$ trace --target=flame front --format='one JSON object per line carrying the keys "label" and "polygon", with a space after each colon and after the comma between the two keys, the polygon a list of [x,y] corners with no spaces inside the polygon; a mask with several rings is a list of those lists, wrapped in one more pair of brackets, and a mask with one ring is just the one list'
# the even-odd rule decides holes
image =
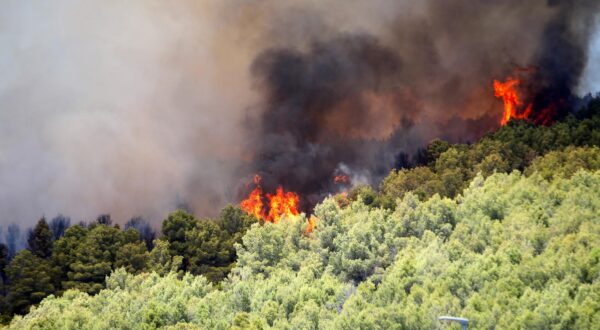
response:
{"label": "flame front", "polygon": [[255,217],[260,219],[265,218],[263,208],[262,193],[262,189],[258,186],[252,190],[248,197],[240,203],[240,207],[246,212],[251,215],[255,216]]}
{"label": "flame front", "polygon": [[519,98],[516,88],[520,83],[520,79],[508,78],[504,83],[494,79],[493,88],[494,86],[495,97],[502,98],[504,105],[504,112],[501,121],[501,125],[505,125],[512,119],[529,119],[532,109],[532,105],[530,104],[526,107],[524,111],[520,112],[519,109],[522,108],[523,103]]}
{"label": "flame front", "polygon": [[298,213],[299,196],[293,192],[284,192],[283,188],[279,186],[276,191],[276,195],[267,194],[267,198],[269,201],[269,210],[267,215],[266,220],[275,223],[277,223],[281,217],[287,217],[300,214]]}
{"label": "flame front", "polygon": [[276,190],[276,194],[264,194],[260,185],[261,177],[256,175],[253,180],[256,187],[250,192],[249,196],[240,203],[240,207],[247,213],[265,221],[276,223],[283,217],[294,216],[299,214],[298,208],[300,199],[298,194],[288,191],[286,192],[280,185]]}

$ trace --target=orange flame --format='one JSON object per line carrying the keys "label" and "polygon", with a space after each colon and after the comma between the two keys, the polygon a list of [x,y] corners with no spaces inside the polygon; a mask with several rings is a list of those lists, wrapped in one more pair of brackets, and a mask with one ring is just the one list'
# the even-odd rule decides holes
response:
{"label": "orange flame", "polygon": [[296,193],[290,192],[285,192],[281,186],[277,188],[275,195],[267,194],[267,198],[269,201],[269,211],[267,215],[266,220],[274,223],[277,223],[281,217],[288,217],[293,215],[297,215],[300,213],[298,211],[299,197]]}
{"label": "orange flame", "polygon": [[264,219],[265,217],[263,210],[262,191],[261,187],[257,186],[254,190],[252,190],[247,199],[243,200],[240,204],[240,208],[249,214],[254,216],[260,219]]}
{"label": "orange flame", "polygon": [[[283,217],[298,215],[299,199],[298,193],[290,192],[286,192],[281,186],[277,188],[276,193],[263,195],[262,189],[260,186],[261,177],[256,174],[253,181],[256,186],[256,188],[250,192],[249,196],[240,203],[240,207],[247,213],[265,221],[276,223]],[[266,204],[262,201],[267,200]]]}
{"label": "orange flame", "polygon": [[532,111],[532,104],[528,105],[523,112],[519,112],[519,108],[522,108],[523,103],[519,98],[516,88],[521,82],[519,79],[512,78],[508,78],[504,83],[494,79],[493,85],[496,98],[502,98],[504,105],[504,112],[501,121],[501,125],[505,125],[512,119],[529,119]]}
{"label": "orange flame", "polygon": [[339,174],[341,175],[336,175],[333,180],[334,184],[345,184],[349,183],[350,180],[348,176],[343,174]]}
{"label": "orange flame", "polygon": [[319,218],[313,215],[311,215],[307,221],[307,226],[304,232],[305,235],[307,235],[313,232],[314,229],[316,224],[319,220]]}

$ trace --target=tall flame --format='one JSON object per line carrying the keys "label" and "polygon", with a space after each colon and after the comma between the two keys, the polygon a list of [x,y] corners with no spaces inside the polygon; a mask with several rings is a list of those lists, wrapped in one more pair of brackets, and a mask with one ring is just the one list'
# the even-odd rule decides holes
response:
{"label": "tall flame", "polygon": [[495,97],[502,98],[504,105],[504,112],[501,121],[501,125],[505,125],[512,119],[529,119],[532,111],[532,104],[527,105],[524,111],[519,111],[523,104],[517,93],[516,87],[520,84],[521,80],[514,78],[508,78],[504,83],[494,79],[493,88],[494,86]]}
{"label": "tall flame", "polygon": [[262,193],[262,189],[258,186],[251,191],[248,197],[240,203],[240,207],[246,212],[251,215],[255,216],[256,218],[263,219],[265,218],[263,208]]}
{"label": "tall flame", "polygon": [[240,203],[240,207],[247,213],[265,221],[276,223],[283,217],[294,216],[299,214],[299,195],[293,192],[288,191],[286,192],[280,185],[276,190],[276,194],[264,194],[260,185],[261,177],[257,175],[254,178],[254,183],[256,186],[250,193],[247,198]]}
{"label": "tall flame", "polygon": [[297,215],[300,213],[298,211],[299,197],[296,193],[292,192],[284,192],[283,188],[279,186],[276,191],[275,195],[267,194],[267,198],[269,201],[269,211],[267,215],[266,220],[274,223],[277,223],[281,217],[288,217],[293,215]]}

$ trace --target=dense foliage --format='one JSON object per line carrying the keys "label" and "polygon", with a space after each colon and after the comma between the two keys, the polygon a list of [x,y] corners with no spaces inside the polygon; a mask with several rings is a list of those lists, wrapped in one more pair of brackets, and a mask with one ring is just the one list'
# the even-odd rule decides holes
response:
{"label": "dense foliage", "polygon": [[[587,108],[579,113],[579,119],[572,115],[550,127],[538,126],[522,121],[514,121],[499,130],[484,137],[476,144],[451,144],[438,140],[431,141],[424,154],[426,165],[394,171],[382,182],[380,189],[381,194],[375,198],[374,192],[367,187],[358,187],[359,191],[349,196],[363,195],[364,199],[372,199],[374,204],[393,208],[395,199],[401,197],[408,192],[415,193],[422,201],[436,194],[447,197],[454,197],[461,192],[479,172],[485,177],[497,172],[509,173],[514,170],[524,171],[535,159],[551,151],[561,151],[565,148],[600,146],[600,99],[594,99]],[[579,163],[571,163],[569,158],[548,160],[550,162],[561,161],[574,169],[579,168]],[[598,155],[585,155],[585,150],[573,157],[589,157],[588,162]]]}
{"label": "dense foliage", "polygon": [[59,298],[51,296],[24,318],[17,317],[10,327],[17,329],[40,327],[55,328],[136,328],[141,324],[148,328],[171,326],[175,328],[335,328],[339,329],[374,328],[436,328],[437,316],[447,314],[468,316],[476,328],[593,328],[600,320],[600,172],[579,171],[570,178],[557,178],[550,182],[538,175],[524,176],[518,173],[492,175],[486,179],[477,175],[463,195],[453,199],[434,197],[422,202],[411,192],[398,201],[394,211],[369,207],[359,200],[342,209],[331,197],[320,204],[315,211],[320,220],[315,232],[305,235],[305,218],[289,219],[278,224],[253,225],[238,246],[238,264],[219,289],[204,278],[186,275],[181,278],[172,273],[162,277],[156,273],[131,274],[122,269],[112,274],[107,281],[107,289],[94,296],[80,291],[69,291]]}
{"label": "dense foliage", "polygon": [[236,208],[228,205],[217,220],[200,220],[181,210],[174,212],[163,223],[162,231],[164,235],[160,240],[151,241],[156,235],[147,222],[140,218],[134,218],[125,225],[126,230],[121,230],[117,225],[113,226],[109,215],[100,215],[94,224],[68,226],[70,221],[62,216],[53,219],[49,225],[43,217],[29,233],[27,248],[18,252],[13,258],[9,258],[7,248],[0,244],[1,290],[0,305],[3,317],[8,320],[12,314],[26,314],[31,306],[37,303],[50,294],[59,295],[70,289],[92,294],[96,294],[105,287],[105,279],[114,269],[122,269],[132,274],[154,272],[163,275],[173,272],[188,272],[194,275],[203,275],[213,282],[222,280],[231,268],[236,256],[234,244],[241,241],[243,234],[255,220]]}
{"label": "dense foliage", "polygon": [[316,225],[310,232],[305,214],[275,223],[259,223],[234,206],[225,207],[218,219],[199,219],[182,210],[171,213],[163,222],[159,239],[143,219],[132,219],[123,230],[113,226],[109,216],[102,216],[91,226],[69,226],[66,220],[40,221],[29,235],[28,248],[11,257],[10,248],[0,246],[2,309],[16,315],[8,327],[12,329],[151,329],[163,327],[174,329],[358,329],[428,329],[440,327],[438,316],[450,314],[470,318],[472,328],[592,329],[600,323],[600,127],[600,101],[594,100],[587,109],[548,128],[516,121],[471,145],[432,141],[424,154],[426,165],[391,172],[377,191],[365,185],[325,200],[315,207]]}

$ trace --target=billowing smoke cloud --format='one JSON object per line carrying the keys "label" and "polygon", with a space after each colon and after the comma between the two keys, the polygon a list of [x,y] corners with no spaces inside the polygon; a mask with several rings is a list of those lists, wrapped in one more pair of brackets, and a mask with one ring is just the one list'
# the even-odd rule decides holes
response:
{"label": "billowing smoke cloud", "polygon": [[[157,0],[87,2],[60,0],[50,2],[7,0],[0,7],[0,223],[32,223],[42,215],[68,214],[76,222],[110,212],[118,223],[138,214],[157,221],[180,204],[187,204],[199,215],[213,215],[226,203],[238,201],[240,189],[254,172],[262,174],[267,189],[279,183],[308,197],[308,205],[333,188],[330,176],[341,171],[367,182],[381,176],[404,159],[398,155],[411,153],[435,136],[461,141],[471,140],[497,125],[500,105],[491,92],[492,79],[505,77],[517,66],[538,66],[544,88],[554,88],[553,80],[562,79],[567,95],[576,87],[586,61],[593,16],[597,11],[596,1],[450,1],[374,0],[370,1],[254,0],[221,0],[164,2]],[[553,65],[566,64],[566,79]]]}
{"label": "billowing smoke cloud", "polygon": [[109,213],[121,224],[137,214],[157,221],[180,204],[186,204],[199,214],[215,214],[220,206],[233,199],[228,191],[239,179],[236,174],[244,148],[243,122],[252,99],[247,77],[253,53],[247,48],[237,46],[236,28],[220,20],[221,6],[216,2],[181,1],[174,3],[159,1],[100,1],[83,3],[69,0],[24,2],[16,0],[0,3],[0,148],[0,223],[31,224],[44,214],[50,218],[60,212],[71,216],[73,222],[94,220],[97,214]]}
{"label": "billowing smoke cloud", "polygon": [[541,37],[541,44],[536,50],[530,66],[526,68],[519,68],[512,75],[522,77],[522,88],[526,90],[524,102],[532,105],[533,113],[531,120],[535,122],[544,122],[561,117],[574,110],[574,106],[578,101],[575,92],[581,82],[585,67],[588,62],[588,55],[589,47],[600,8],[600,4],[596,1],[583,0],[579,1],[549,1],[548,5],[556,12],[545,25]]}
{"label": "billowing smoke cloud", "polygon": [[[259,91],[263,94],[261,133],[258,138],[255,168],[265,179],[267,187],[282,184],[308,198],[310,204],[334,189],[333,178],[343,165],[350,172],[366,170],[374,183],[400,162],[406,162],[404,155],[412,153],[436,136],[456,141],[469,141],[498,126],[501,112],[492,94],[491,81],[518,74],[528,74],[526,85],[535,116],[548,116],[548,107],[556,118],[571,109],[570,105],[587,61],[588,46],[600,4],[596,1],[432,1],[380,2],[388,20],[372,29],[347,29],[313,7],[311,25],[295,27],[294,14],[274,30],[274,46],[264,51],[254,62],[253,69]],[[305,39],[297,40],[298,29],[306,28]],[[365,12],[356,12],[356,21]]]}
{"label": "billowing smoke cloud", "polygon": [[400,59],[395,52],[380,45],[373,38],[365,36],[343,36],[325,43],[315,43],[307,54],[286,50],[267,51],[254,62],[253,70],[257,75],[269,106],[263,116],[261,142],[259,146],[260,168],[267,186],[279,184],[304,192],[323,191],[329,188],[334,169],[342,162],[350,162],[358,168],[370,168],[374,157],[368,152],[390,138],[394,131],[411,127],[420,105],[414,98],[411,91],[403,89]]}

